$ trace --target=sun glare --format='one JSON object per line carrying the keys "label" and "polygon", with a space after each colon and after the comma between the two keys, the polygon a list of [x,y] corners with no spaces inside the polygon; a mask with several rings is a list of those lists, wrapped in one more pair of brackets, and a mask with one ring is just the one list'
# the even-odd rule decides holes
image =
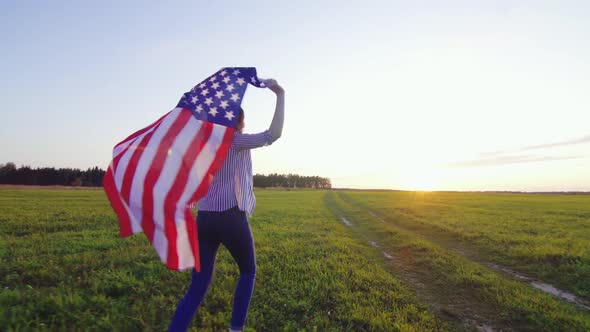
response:
{"label": "sun glare", "polygon": [[424,191],[430,191],[439,190],[441,175],[439,171],[435,169],[417,168],[410,171],[408,171],[404,177],[403,184],[403,189],[407,190]]}
{"label": "sun glare", "polygon": [[410,182],[407,189],[411,190],[420,191],[432,191],[437,190],[438,187],[436,182],[429,179],[418,179],[415,181],[410,181]]}

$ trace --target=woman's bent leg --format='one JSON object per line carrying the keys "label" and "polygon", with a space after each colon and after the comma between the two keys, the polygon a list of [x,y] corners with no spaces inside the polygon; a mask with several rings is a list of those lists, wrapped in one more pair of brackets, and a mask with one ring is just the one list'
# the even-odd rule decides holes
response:
{"label": "woman's bent leg", "polygon": [[235,291],[231,323],[231,328],[237,330],[243,329],[245,322],[253,290],[256,271],[256,261],[254,244],[250,227],[248,222],[244,213],[240,212],[237,216],[238,220],[234,220],[235,224],[227,238],[223,242],[239,266],[240,271],[240,275],[237,286]]}
{"label": "woman's bent leg", "polygon": [[171,322],[169,328],[169,332],[186,331],[198,307],[201,303],[211,282],[214,270],[215,258],[219,243],[214,241],[209,241],[205,239],[199,239],[199,243],[201,262],[201,272],[197,272],[193,268],[191,284],[186,294],[179,304]]}
{"label": "woman's bent leg", "polygon": [[231,329],[242,330],[244,327],[246,318],[253,290],[255,279],[255,272],[246,272],[240,271],[240,275],[236,289],[234,295],[234,299],[231,323]]}

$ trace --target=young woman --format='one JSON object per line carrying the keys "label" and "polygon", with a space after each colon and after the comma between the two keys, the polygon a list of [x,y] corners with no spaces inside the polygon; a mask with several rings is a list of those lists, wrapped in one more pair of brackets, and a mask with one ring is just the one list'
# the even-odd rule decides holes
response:
{"label": "young woman", "polygon": [[273,118],[269,129],[257,134],[243,134],[244,122],[244,111],[240,112],[239,121],[233,141],[224,164],[215,176],[206,195],[199,201],[197,217],[201,270],[198,274],[193,268],[192,280],[187,293],[179,304],[168,331],[186,331],[197,309],[204,297],[212,278],[217,250],[220,244],[224,245],[235,259],[240,271],[240,275],[234,296],[230,331],[239,331],[243,330],[255,280],[256,266],[255,250],[251,230],[246,214],[251,215],[255,206],[255,197],[253,193],[253,180],[250,150],[271,144],[281,136],[284,119],[284,90],[274,79],[264,81],[266,86],[276,94],[276,106]]}

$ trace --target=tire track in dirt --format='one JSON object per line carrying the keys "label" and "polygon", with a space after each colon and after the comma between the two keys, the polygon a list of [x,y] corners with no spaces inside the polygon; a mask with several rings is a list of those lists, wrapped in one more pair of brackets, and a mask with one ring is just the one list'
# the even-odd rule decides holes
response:
{"label": "tire track in dirt", "polygon": [[585,310],[590,311],[590,303],[582,299],[571,293],[562,290],[537,278],[533,278],[503,266],[497,263],[485,261],[479,258],[478,255],[464,245],[454,242],[444,241],[421,233],[403,226],[398,223],[386,220],[358,203],[351,198],[341,193],[338,193],[341,199],[357,208],[365,210],[370,216],[383,223],[389,224],[405,231],[425,240],[433,243],[441,247],[454,252],[466,258],[475,263],[489,268],[502,274],[502,275],[524,283],[545,293],[553,296],[561,300],[575,305]]}
{"label": "tire track in dirt", "polygon": [[442,320],[448,323],[451,330],[456,331],[479,331],[483,332],[504,331],[512,331],[510,327],[497,321],[499,315],[498,308],[477,298],[467,289],[461,289],[448,285],[442,290],[439,282],[433,278],[428,271],[413,268],[414,264],[412,254],[406,251],[398,252],[385,250],[377,241],[369,236],[355,225],[354,219],[347,215],[338,207],[336,202],[330,200],[326,195],[325,201],[326,205],[342,223],[352,230],[355,236],[379,251],[385,259],[385,263],[390,266],[396,271],[395,275],[414,290],[418,298],[425,304]]}

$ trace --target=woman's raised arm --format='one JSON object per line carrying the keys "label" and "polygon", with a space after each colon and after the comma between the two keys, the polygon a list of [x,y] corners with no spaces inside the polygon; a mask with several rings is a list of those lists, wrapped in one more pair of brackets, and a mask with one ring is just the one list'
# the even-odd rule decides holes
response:
{"label": "woman's raised arm", "polygon": [[284,119],[285,96],[284,89],[278,84],[276,80],[272,79],[267,79],[269,80],[264,81],[268,88],[275,93],[277,98],[275,110],[273,118],[269,130],[274,141],[281,137],[283,127]]}

